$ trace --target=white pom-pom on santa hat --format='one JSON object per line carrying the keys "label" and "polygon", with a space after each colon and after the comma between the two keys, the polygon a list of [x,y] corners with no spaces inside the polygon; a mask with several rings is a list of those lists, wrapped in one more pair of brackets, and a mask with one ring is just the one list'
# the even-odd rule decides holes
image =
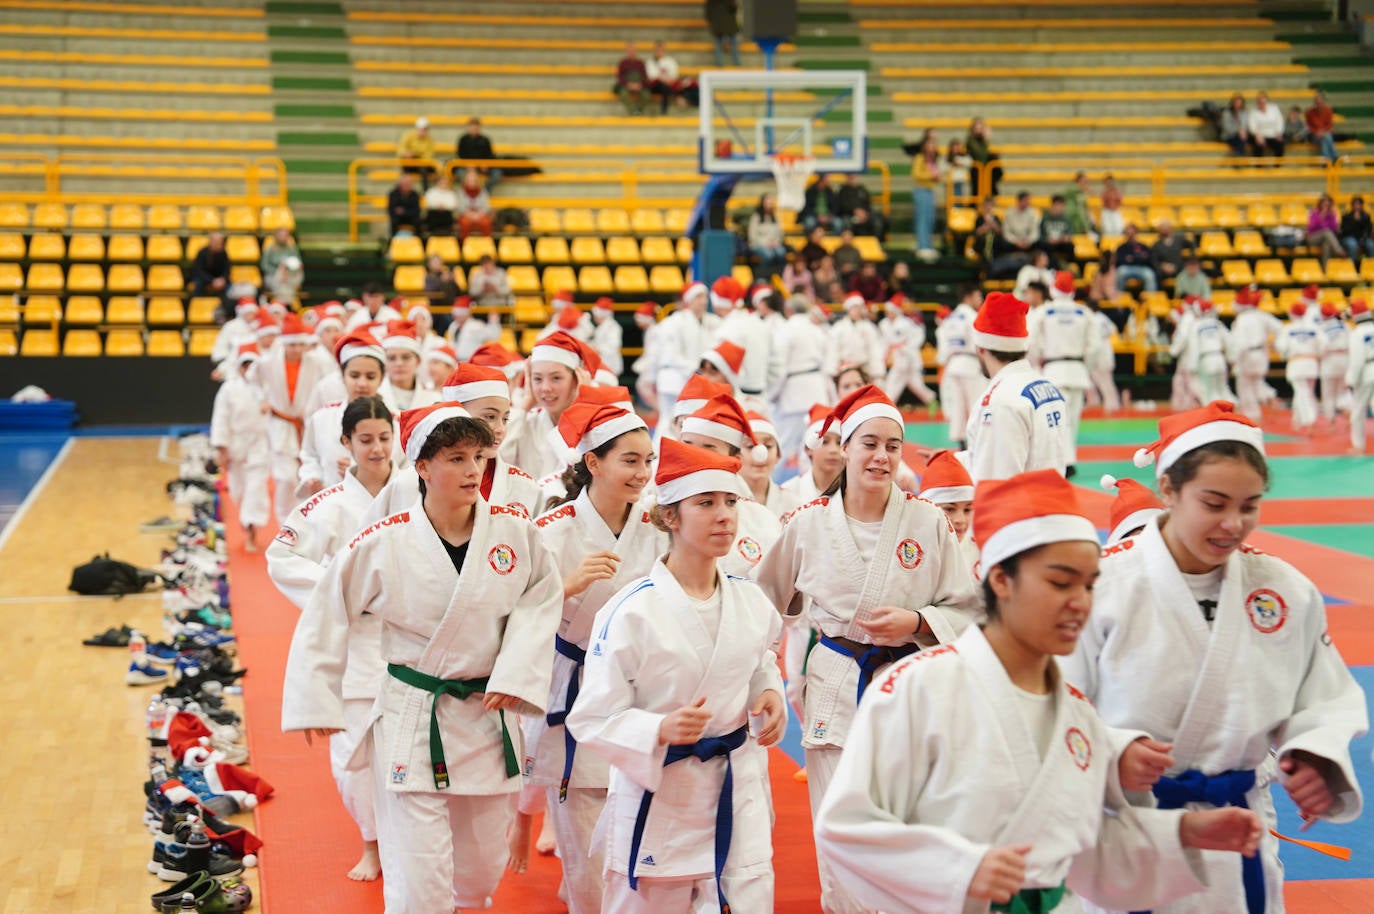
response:
{"label": "white pom-pom on santa hat", "polygon": [[242,858],[242,862],[244,866],[249,868],[256,867],[258,863],[258,858],[256,854],[249,853]]}
{"label": "white pom-pom on santa hat", "polygon": [[1137,467],[1142,468],[1148,466],[1154,462],[1154,454],[1146,448],[1140,448],[1133,454],[1133,464]]}
{"label": "white pom-pom on santa hat", "polygon": [[1104,474],[1100,479],[1100,485],[1105,491],[1110,491],[1116,487],[1118,481],[1117,478],[1109,474]]}

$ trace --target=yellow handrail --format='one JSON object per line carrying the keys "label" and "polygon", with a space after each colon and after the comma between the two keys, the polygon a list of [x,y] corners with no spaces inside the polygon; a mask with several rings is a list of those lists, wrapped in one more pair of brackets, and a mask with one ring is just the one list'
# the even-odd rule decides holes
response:
{"label": "yellow handrail", "polygon": [[[43,174],[43,191],[9,191],[7,198],[19,202],[57,203],[100,202],[164,202],[173,194],[180,202],[202,202],[207,198],[241,197],[254,207],[287,205],[286,170],[281,158],[219,155],[198,155],[192,158],[169,153],[61,153],[55,156],[23,152],[0,152],[0,174]],[[181,176],[190,177],[205,169],[224,169],[228,176],[243,180],[243,194],[208,194],[197,191],[193,186],[170,193],[95,192],[63,188],[63,179],[76,176],[114,178],[127,177],[130,170],[146,166],[153,166],[161,176],[173,178]],[[263,184],[275,184],[272,192],[263,191]]]}

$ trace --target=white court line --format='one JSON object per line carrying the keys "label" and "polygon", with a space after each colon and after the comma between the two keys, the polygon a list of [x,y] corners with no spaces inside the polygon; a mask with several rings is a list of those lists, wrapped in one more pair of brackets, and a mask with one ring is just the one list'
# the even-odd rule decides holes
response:
{"label": "white court line", "polygon": [[54,459],[38,480],[0,533],[0,550],[2,550],[13,532],[19,525],[28,510],[67,456],[75,440],[72,436],[68,438]]}

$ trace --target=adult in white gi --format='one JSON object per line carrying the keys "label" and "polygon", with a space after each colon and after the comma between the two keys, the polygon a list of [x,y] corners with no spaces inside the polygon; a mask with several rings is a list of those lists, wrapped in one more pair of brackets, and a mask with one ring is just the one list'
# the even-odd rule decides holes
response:
{"label": "adult in white gi", "polygon": [[789,301],[788,307],[794,312],[786,320],[775,341],[782,372],[773,396],[775,406],[774,415],[783,462],[789,462],[800,456],[808,420],[808,412],[814,404],[834,402],[833,385],[824,370],[825,351],[827,343],[826,313],[823,307],[809,305],[802,300]]}
{"label": "adult in white gi", "polygon": [[1063,395],[1066,402],[1067,437],[1069,442],[1068,466],[1077,463],[1076,442],[1086,395],[1093,387],[1088,367],[1097,362],[1100,336],[1090,310],[1074,300],[1056,300],[1030,313],[1027,323],[1029,334],[1029,358],[1032,363],[1041,365],[1043,374]]}
{"label": "adult in white gi", "polygon": [[673,404],[687,379],[696,371],[703,354],[710,346],[720,319],[706,312],[709,291],[703,283],[693,281],[683,290],[681,306],[658,325],[653,346],[656,393],[659,419],[658,436],[662,437],[671,420]]}
{"label": "adult in white gi", "polygon": [[[807,503],[785,518],[782,535],[760,564],[754,576],[779,612],[792,617],[806,609],[821,638],[806,660],[803,739],[812,811],[815,816],[848,737],[850,725],[864,692],[889,664],[922,648],[951,641],[975,618],[977,599],[974,582],[948,521],[938,507],[898,489],[893,481],[903,445],[901,415],[879,389],[869,385],[837,405],[829,424],[838,425],[847,466],[838,493]],[[823,863],[821,867],[822,908],[829,913],[866,910]]]}
{"label": "adult in white gi", "polygon": [[271,462],[269,427],[271,420],[262,392],[249,376],[260,357],[255,343],[246,342],[240,345],[231,364],[233,369],[217,392],[214,401],[210,426],[210,443],[215,449],[217,463],[226,474],[229,495],[236,505],[240,524],[244,529],[246,551],[257,552],[256,531],[268,522],[270,511],[268,484]]}
{"label": "adult in white gi", "polygon": [[556,444],[558,421],[564,410],[574,402],[580,383],[588,380],[581,343],[566,333],[560,332],[543,338],[535,345],[528,360],[526,388],[533,400],[529,409],[513,416],[500,449],[503,459],[539,480],[559,469],[564,462],[560,455],[561,448]]}
{"label": "adult in white gi", "polygon": [[1366,445],[1366,422],[1371,401],[1374,396],[1374,320],[1365,301],[1358,299],[1351,302],[1351,311],[1353,323],[1348,340],[1348,365],[1346,381],[1352,392],[1349,413],[1351,449],[1356,453],[1363,453]]}
{"label": "adult in white gi", "polygon": [[274,485],[275,512],[279,520],[287,516],[298,502],[295,493],[298,482],[298,460],[305,417],[304,406],[311,396],[314,387],[328,372],[318,360],[304,358],[310,336],[296,315],[288,314],[282,323],[283,331],[276,343],[255,368],[254,375],[267,403],[271,419],[268,428],[271,451],[271,475]]}
{"label": "adult in white gi", "polygon": [[1254,852],[1261,830],[1260,818],[1248,810],[1164,811],[1131,808],[1121,790],[1107,729],[1084,696],[1060,677],[1053,658],[1072,650],[1079,629],[1089,614],[1098,561],[1096,530],[1076,506],[1072,485],[1049,469],[978,485],[977,536],[985,552],[988,623],[970,628],[954,643],[903,660],[877,682],[860,709],[843,756],[816,820],[817,854],[867,906],[895,914],[973,911],[1080,912],[1079,895],[1139,909],[1203,888],[1201,853],[1184,848],[1214,847]]}
{"label": "adult in white gi", "polygon": [[1292,387],[1292,425],[1295,430],[1306,430],[1314,425],[1318,417],[1316,385],[1319,376],[1323,339],[1318,328],[1306,318],[1306,306],[1299,302],[1290,307],[1290,320],[1286,321],[1276,341],[1277,352],[1286,360],[1285,375]]}
{"label": "adult in white gi", "polygon": [[385,375],[386,355],[380,343],[364,331],[356,331],[340,338],[337,353],[345,386],[344,397],[337,401],[326,404],[306,418],[303,432],[298,473],[298,495],[304,498],[342,481],[352,461],[350,449],[343,441],[342,418],[347,405],[358,398],[380,395]]}
{"label": "adult in white gi", "polygon": [[968,423],[987,385],[987,379],[982,370],[973,340],[973,323],[978,313],[974,301],[981,303],[981,292],[975,289],[968,293],[955,309],[943,315],[937,309],[937,326],[935,332],[938,364],[942,367],[939,384],[941,408],[947,420],[949,439],[961,448],[965,447]]}
{"label": "adult in white gi", "polygon": [[656,363],[655,340],[657,333],[657,304],[651,301],[642,303],[635,313],[634,320],[642,335],[641,354],[631,365],[631,370],[635,375],[635,391],[643,402],[651,408],[656,408],[657,401],[656,386]]}
{"label": "adult in white gi", "polygon": [[[728,341],[742,348],[745,353],[738,374],[737,386],[742,397],[762,402],[768,389],[770,363],[773,359],[773,342],[768,328],[760,317],[743,306],[744,291],[732,277],[721,277],[712,289],[711,298],[713,308],[722,320],[716,329],[713,342]],[[724,287],[721,281],[727,279],[730,285]]]}
{"label": "adult in white gi", "polygon": [[472,299],[467,295],[456,298],[450,310],[452,320],[445,332],[445,338],[450,342],[461,363],[468,361],[479,348],[485,344],[499,340],[501,331],[499,320],[499,312],[491,312],[488,320],[480,320],[472,316]]}
{"label": "adult in white gi", "polygon": [[884,347],[888,369],[881,386],[889,398],[898,403],[904,391],[910,390],[922,404],[931,404],[935,399],[935,394],[924,382],[923,348],[926,340],[926,329],[919,310],[913,308],[910,314],[905,312],[906,304],[905,297],[899,293],[884,305],[884,316],[879,322],[878,326]]}
{"label": "adult in white gi", "polygon": [[1253,420],[1260,421],[1262,414],[1262,408],[1267,399],[1268,386],[1265,379],[1269,369],[1271,340],[1277,337],[1282,330],[1282,323],[1273,315],[1260,309],[1258,293],[1248,288],[1237,291],[1235,302],[1236,310],[1228,338],[1229,354],[1236,380],[1236,391],[1239,412]]}
{"label": "adult in white gi", "polygon": [[600,357],[607,370],[618,377],[624,372],[624,365],[622,347],[622,329],[615,317],[612,299],[603,297],[597,300],[591,311],[591,316],[594,326],[591,342],[592,347]]}
{"label": "adult in white gi", "polygon": [[529,520],[516,511],[482,501],[478,489],[492,436],[486,425],[467,416],[456,404],[443,403],[401,415],[403,447],[426,487],[412,508],[359,531],[331,564],[299,621],[288,660],[283,699],[282,728],[324,735],[346,726],[341,689],[351,625],[365,612],[381,615],[387,676],[373,708],[370,734],[358,751],[371,751],[377,780],[377,821],[388,914],[446,914],[456,908],[487,908],[509,854],[504,840],[519,789],[520,732],[504,713],[543,714],[550,684],[549,657],[562,595],[558,570]]}
{"label": "adult in white gi", "polygon": [[[1166,512],[1147,525],[1142,533],[1107,550],[1094,597],[1095,610],[1063,672],[1081,687],[1113,730],[1124,788],[1138,792],[1132,802],[1170,807],[1245,806],[1274,822],[1270,785],[1278,781],[1294,801],[1304,821],[1348,822],[1359,816],[1362,800],[1350,756],[1350,741],[1368,729],[1364,696],[1331,640],[1321,594],[1292,565],[1243,545],[1255,527],[1268,477],[1261,430],[1224,402],[1162,420],[1160,440],[1136,456],[1139,465],[1153,457]],[[1227,855],[1206,854],[1207,892],[1155,909],[1160,914],[1228,914],[1283,910],[1283,887],[1277,840],[1265,831],[1257,858],[1242,863]]]}
{"label": "adult in white gi", "polygon": [[870,319],[867,304],[861,295],[851,294],[843,301],[844,315],[830,327],[824,365],[825,372],[832,377],[837,376],[842,365],[853,364],[861,367],[870,379],[882,377],[885,368],[883,354],[883,341],[876,324]]}
{"label": "adult in white gi", "polygon": [[1182,411],[1200,405],[1200,392],[1197,379],[1198,354],[1192,329],[1198,315],[1197,303],[1199,299],[1193,295],[1181,301],[1174,311],[1174,329],[1170,340],[1169,353],[1174,365],[1171,394],[1171,406],[1176,411]]}
{"label": "adult in white gi", "polygon": [[547,813],[552,823],[563,868],[569,911],[573,914],[598,914],[602,909],[605,848],[592,835],[604,807],[610,779],[609,763],[596,753],[581,751],[563,724],[578,697],[594,618],[607,601],[627,584],[643,577],[667,547],[667,537],[654,526],[640,499],[652,479],[654,452],[648,429],[641,418],[618,407],[579,403],[566,410],[560,422],[560,431],[579,454],[568,498],[535,520],[541,538],[552,553],[564,583],[563,611],[552,659],[553,678],[547,715],[527,720],[524,771],[527,782],[547,792]]}
{"label": "adult in white gi", "polygon": [[582,690],[566,722],[583,751],[599,754],[612,765],[610,787],[600,826],[606,849],[606,891],[602,910],[628,914],[686,914],[711,910],[767,911],[773,910],[772,821],[766,747],[778,741],[787,717],[774,649],[782,622],[756,585],[718,570],[717,561],[733,544],[737,499],[742,498],[738,461],[666,439],[658,466],[656,519],[673,536],[670,551],[647,576],[622,588],[596,615]]}
{"label": "adult in white gi", "polygon": [[1217,317],[1213,303],[1209,300],[1203,299],[1197,303],[1198,315],[1189,325],[1189,349],[1196,357],[1195,377],[1198,399],[1204,404],[1219,400],[1235,401],[1227,385],[1227,369],[1226,356],[1229,332]]}
{"label": "adult in white gi", "polygon": [[1116,363],[1116,355],[1111,342],[1117,331],[1116,323],[1099,308],[1089,310],[1098,336],[1095,360],[1087,364],[1096,394],[1095,398],[1093,389],[1088,391],[1090,403],[1100,399],[1105,413],[1109,415],[1121,409],[1121,396],[1114,379]]}
{"label": "adult in white gi", "polygon": [[1324,302],[1321,306],[1321,320],[1317,328],[1321,339],[1320,374],[1320,403],[1321,415],[1329,422],[1334,423],[1340,404],[1340,400],[1347,388],[1345,381],[1349,365],[1349,328],[1341,314],[1340,310],[1333,302]]}
{"label": "adult in white gi", "polygon": [[251,297],[241,299],[237,302],[234,315],[221,326],[214,340],[210,357],[213,368],[212,377],[217,380],[223,380],[232,375],[231,369],[240,346],[245,343],[255,342],[254,319],[259,309],[257,300]]}

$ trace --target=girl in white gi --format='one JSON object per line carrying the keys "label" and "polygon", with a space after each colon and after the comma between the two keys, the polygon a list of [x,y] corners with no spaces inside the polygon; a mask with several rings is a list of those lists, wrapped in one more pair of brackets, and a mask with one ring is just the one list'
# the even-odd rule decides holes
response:
{"label": "girl in white gi", "polygon": [[1203,403],[1209,403],[1215,400],[1233,400],[1227,384],[1227,365],[1225,355],[1228,348],[1229,332],[1217,317],[1213,303],[1206,298],[1197,302],[1198,314],[1189,326],[1190,346],[1196,357],[1195,373],[1198,399]]}
{"label": "girl in white gi", "polygon": [[617,376],[623,373],[624,368],[622,346],[622,329],[615,317],[613,299],[603,296],[595,302],[591,311],[591,317],[594,327],[591,340],[591,344],[606,365],[607,369]]}
{"label": "girl in white gi", "polygon": [[953,644],[906,659],[879,681],[859,710],[843,757],[816,820],[817,856],[843,878],[865,905],[891,913],[947,914],[961,912],[1080,912],[1079,895],[1126,907],[1147,907],[1203,888],[1201,847],[1254,854],[1262,830],[1258,815],[1235,808],[1193,812],[1132,809],[1122,791],[1107,728],[1086,699],[1059,674],[1054,658],[1071,652],[1090,611],[1100,557],[1095,527],[1078,509],[1072,485],[1049,469],[978,484],[974,532],[982,548],[987,624],[971,627]]}
{"label": "girl in white gi", "polygon": [[302,440],[299,472],[299,497],[306,498],[324,488],[336,485],[343,480],[352,460],[351,450],[342,433],[342,417],[349,403],[359,398],[377,396],[383,384],[387,357],[380,343],[366,331],[358,330],[338,339],[335,354],[341,368],[346,399],[324,405],[306,419]]}
{"label": "girl in white gi", "polygon": [[501,457],[538,480],[557,470],[561,461],[551,437],[556,435],[557,424],[564,410],[575,401],[579,384],[588,379],[581,343],[568,334],[560,331],[538,340],[528,359],[526,388],[532,400],[531,408],[514,418],[500,449]]}
{"label": "girl in white gi", "polygon": [[387,673],[370,715],[371,730],[358,751],[372,753],[379,844],[388,914],[440,914],[487,907],[507,861],[506,835],[519,789],[519,731],[504,713],[542,714],[551,683],[548,665],[562,594],[558,570],[529,520],[513,509],[485,502],[478,489],[493,439],[491,430],[453,403],[441,403],[401,415],[402,446],[421,478],[421,496],[410,508],[358,531],[332,562],[299,621],[286,666],[282,728],[329,736],[347,726],[342,687],[352,626],[364,612],[380,615]]}
{"label": "girl in white gi", "polygon": [[833,387],[828,376],[823,371],[824,354],[827,341],[824,311],[819,307],[809,305],[804,298],[789,299],[786,306],[792,313],[785,321],[775,341],[781,372],[773,398],[776,406],[774,413],[784,464],[800,457],[808,421],[807,413],[816,402],[830,403],[834,398]]}
{"label": "girl in white gi", "polygon": [[988,384],[977,357],[973,336],[973,324],[983,297],[981,291],[975,288],[966,293],[957,307],[951,312],[936,311],[936,328],[937,362],[942,368],[939,385],[939,400],[948,424],[948,438],[960,449],[964,448],[968,422]]}
{"label": "girl in white gi", "polygon": [[1197,382],[1197,348],[1191,329],[1197,318],[1197,303],[1199,299],[1195,296],[1187,296],[1176,305],[1173,312],[1174,324],[1169,350],[1174,366],[1171,391],[1171,407],[1176,411],[1182,411],[1199,405],[1199,392]]}
{"label": "girl in white gi", "polygon": [[782,622],[755,584],[719,571],[717,564],[735,542],[736,509],[743,496],[738,460],[666,439],[658,463],[655,523],[670,534],[671,546],[646,577],[625,586],[595,615],[582,690],[566,722],[584,752],[595,752],[612,764],[610,787],[599,828],[607,851],[603,911],[619,914],[687,914],[709,910],[773,911],[772,822],[766,748],[781,738],[786,716],[774,647]]}
{"label": "girl in white gi", "polygon": [[844,456],[840,447],[839,429],[833,426],[822,435],[822,431],[831,412],[831,406],[820,403],[813,405],[808,415],[810,423],[805,432],[803,458],[799,474],[783,484],[782,489],[795,495],[801,505],[820,497],[839,477],[844,470]]}
{"label": "girl in white gi", "polygon": [[834,375],[838,373],[841,366],[848,363],[861,366],[870,379],[882,374],[884,367],[884,347],[877,325],[870,319],[867,304],[862,295],[850,294],[843,300],[844,315],[830,327],[825,363],[828,373]]}
{"label": "girl in white gi", "polygon": [[971,572],[977,575],[978,550],[971,533],[974,489],[972,480],[967,471],[950,450],[941,450],[931,455],[921,476],[919,496],[942,508],[958,540],[960,549]]}
{"label": "girl in white gi", "polygon": [[1110,508],[1110,526],[1106,543],[1108,547],[1136,536],[1156,517],[1164,511],[1164,505],[1150,489],[1132,479],[1119,479],[1105,474],[1100,480],[1102,488],[1110,491],[1115,488],[1117,494]]}
{"label": "girl in white gi", "polygon": [[1290,307],[1290,319],[1284,324],[1276,342],[1276,350],[1286,361],[1285,374],[1292,387],[1292,428],[1299,431],[1310,429],[1318,419],[1318,407],[1315,386],[1319,375],[1322,340],[1317,328],[1306,316],[1308,307],[1300,301]]}
{"label": "girl in white gi", "polygon": [[1260,296],[1257,290],[1245,288],[1236,291],[1235,306],[1236,312],[1228,338],[1229,354],[1236,380],[1236,391],[1239,412],[1258,423],[1262,416],[1262,408],[1268,398],[1268,386],[1265,380],[1270,364],[1270,341],[1282,332],[1282,324],[1277,318],[1259,308]]}
{"label": "girl in white gi", "polygon": [[680,306],[657,326],[652,353],[655,361],[648,367],[654,374],[659,421],[658,436],[662,438],[673,414],[673,405],[686,381],[698,368],[702,354],[711,344],[720,321],[715,315],[706,312],[710,290],[702,282],[691,282],[683,290]]}
{"label": "girl in white gi", "polygon": [[[360,519],[392,474],[394,423],[390,412],[380,397],[368,396],[355,398],[342,413],[341,438],[354,464],[339,482],[301,503],[284,522],[266,552],[268,575],[279,590],[301,610],[306,610],[312,594],[330,562],[360,528]],[[348,637],[349,650],[342,691],[346,728],[330,737],[330,767],[345,807],[358,826],[364,845],[362,857],[348,872],[348,878],[367,882],[380,876],[373,774],[368,764],[348,766],[370,726],[370,713],[383,679],[380,617],[366,612],[351,625]]]}
{"label": "girl in white gi", "polygon": [[1028,356],[1033,364],[1039,364],[1044,375],[1066,399],[1067,436],[1070,444],[1068,466],[1075,465],[1077,435],[1087,393],[1094,388],[1088,369],[1097,362],[1100,335],[1089,309],[1071,299],[1052,301],[1031,314],[1028,319],[1029,341]]}
{"label": "girl in white gi", "polygon": [[729,386],[732,396],[739,397],[740,377],[746,353],[742,347],[729,340],[724,340],[704,352],[696,373],[711,382]]}
{"label": "girl in white gi", "polygon": [[567,496],[535,521],[541,537],[552,552],[563,579],[563,613],[552,658],[553,678],[547,716],[526,722],[526,780],[547,792],[547,814],[554,826],[571,914],[598,914],[602,907],[605,849],[592,835],[605,803],[611,773],[604,757],[579,750],[563,724],[579,693],[595,615],[613,594],[649,573],[657,557],[667,548],[667,540],[638,504],[653,475],[654,448],[647,427],[637,415],[615,406],[578,402],[560,417],[559,432],[579,458],[565,473]]}
{"label": "girl in white gi", "polygon": [[935,401],[935,393],[925,384],[923,353],[926,337],[925,327],[919,310],[911,306],[909,313],[905,309],[909,307],[904,295],[897,293],[883,306],[885,315],[878,325],[885,348],[885,359],[888,369],[883,385],[885,393],[895,402],[899,401],[904,391],[910,390],[922,404],[929,405]]}
{"label": "girl in white gi", "polygon": [[215,450],[216,462],[226,475],[229,494],[236,506],[245,539],[245,552],[257,552],[256,533],[269,519],[270,503],[268,481],[271,460],[268,433],[270,418],[262,393],[248,377],[259,357],[257,346],[252,341],[240,344],[233,360],[233,371],[215,394],[210,429],[210,441]]}
{"label": "girl in white gi", "polygon": [[642,333],[641,354],[631,365],[631,371],[636,375],[635,390],[643,402],[651,408],[656,408],[657,400],[653,369],[656,357],[654,350],[657,327],[657,303],[647,300],[635,311],[634,320],[636,325]]}
{"label": "girl in white gi", "polygon": [[1366,425],[1371,398],[1374,398],[1374,317],[1363,299],[1351,300],[1351,313],[1353,324],[1349,336],[1349,358],[1346,381],[1352,393],[1349,411],[1351,453],[1364,453],[1366,441]]}
{"label": "girl in white gi", "polygon": [[[891,663],[922,648],[951,641],[974,620],[978,602],[975,583],[948,521],[939,507],[899,490],[893,481],[903,446],[901,414],[877,387],[863,388],[837,404],[821,435],[838,425],[846,470],[827,490],[827,496],[803,505],[785,519],[782,535],[757,568],[755,577],[778,611],[793,617],[802,610],[803,598],[810,597],[809,616],[821,639],[806,660],[803,740],[813,816],[837,765],[857,705],[871,682]],[[830,913],[863,910],[826,868],[821,866],[822,908]]]}
{"label": "girl in white gi", "polygon": [[275,512],[279,520],[288,516],[299,500],[295,495],[298,482],[299,455],[305,418],[305,404],[310,401],[315,385],[333,372],[318,360],[304,358],[312,337],[296,315],[288,313],[281,323],[281,332],[275,344],[263,356],[255,369],[254,378],[263,392],[271,418],[268,429],[271,446],[271,474],[274,485]]}
{"label": "girl in white gi", "polygon": [[221,381],[231,374],[235,357],[241,344],[255,341],[253,322],[259,309],[256,298],[246,297],[238,300],[235,309],[235,315],[221,326],[212,345],[211,360],[213,366],[212,379]]}
{"label": "girl in white gi", "polygon": [[[1243,545],[1255,527],[1268,476],[1261,429],[1224,402],[1161,420],[1159,441],[1136,455],[1137,466],[1155,462],[1160,492],[1167,509],[1134,538],[1106,550],[1095,596],[1095,610],[1063,672],[1082,687],[1114,734],[1122,784],[1128,791],[1152,791],[1132,800],[1168,808],[1231,805],[1254,809],[1270,829],[1276,821],[1269,786],[1280,782],[1305,820],[1351,821],[1363,805],[1349,753],[1349,742],[1368,728],[1364,696],[1329,637],[1322,597],[1314,585],[1288,563]],[[1257,858],[1241,865],[1231,856],[1206,854],[1207,892],[1154,910],[1159,914],[1272,914],[1283,910],[1283,881],[1276,840],[1265,831]]]}
{"label": "girl in white gi", "polygon": [[710,380],[700,372],[687,379],[673,405],[673,414],[667,432],[669,438],[680,439],[683,420],[689,415],[702,407],[711,399],[717,396],[733,397],[733,389],[729,383]]}
{"label": "girl in white gi", "polygon": [[795,492],[787,491],[772,481],[772,474],[779,461],[780,455],[776,428],[768,418],[756,412],[746,412],[750,428],[759,444],[765,448],[766,454],[763,460],[755,461],[751,452],[749,459],[743,459],[741,475],[748,486],[752,500],[765,507],[779,520],[783,515],[800,506],[802,500]]}
{"label": "girl in white gi", "polygon": [[398,410],[420,408],[440,401],[440,395],[437,391],[428,389],[421,383],[419,375],[423,349],[416,326],[408,321],[392,321],[387,324],[385,335],[381,341],[386,357],[387,379],[392,401]]}
{"label": "girl in white gi", "polygon": [[1342,316],[1340,308],[1334,302],[1323,302],[1320,311],[1322,319],[1318,325],[1318,332],[1321,338],[1320,375],[1321,382],[1320,395],[1321,414],[1329,423],[1335,423],[1340,399],[1346,390],[1345,379],[1349,363],[1349,328]]}

